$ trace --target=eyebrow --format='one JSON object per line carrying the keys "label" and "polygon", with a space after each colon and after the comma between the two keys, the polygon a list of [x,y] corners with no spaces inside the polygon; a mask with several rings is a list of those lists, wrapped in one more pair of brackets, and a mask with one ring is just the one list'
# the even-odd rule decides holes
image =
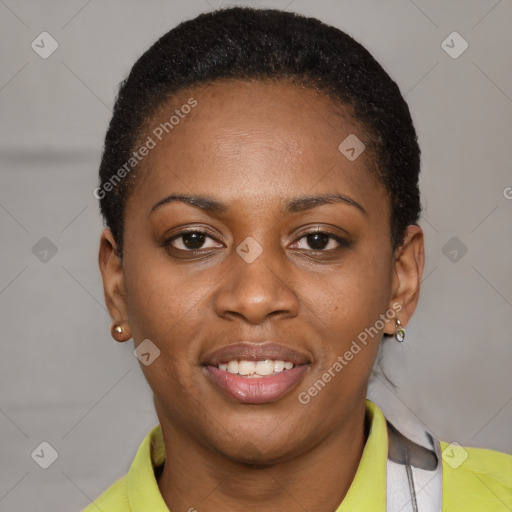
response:
{"label": "eyebrow", "polygon": [[[354,200],[346,196],[336,193],[334,194],[328,194],[312,196],[302,196],[287,201],[281,209],[283,213],[294,213],[308,210],[326,204],[343,203],[354,207],[366,215],[367,213],[363,206]],[[150,215],[155,211],[164,205],[173,202],[182,202],[191,206],[198,208],[207,213],[218,214],[228,210],[228,205],[210,197],[184,194],[171,194],[157,202],[151,209]]]}

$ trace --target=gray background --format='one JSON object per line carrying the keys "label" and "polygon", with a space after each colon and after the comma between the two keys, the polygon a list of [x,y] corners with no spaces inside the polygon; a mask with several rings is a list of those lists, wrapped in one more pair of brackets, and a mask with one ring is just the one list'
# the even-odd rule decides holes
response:
{"label": "gray background", "polygon": [[[180,21],[227,3],[213,0],[175,1],[28,1],[0,0],[1,71],[0,76],[0,317],[2,332],[0,367],[0,511],[78,511],[126,472],[142,439],[157,422],[150,393],[133,353],[132,341],[119,345],[111,339],[97,262],[98,241],[102,225],[93,191],[105,132],[118,85],[138,56],[157,38]],[[390,416],[398,411],[419,417],[442,440],[512,453],[512,375],[511,368],[512,256],[512,75],[510,63],[512,36],[512,3],[503,1],[341,0],[244,2],[248,4],[277,7],[312,15],[343,29],[364,44],[396,80],[409,103],[419,135],[423,156],[421,183],[424,208],[421,224],[426,234],[427,262],[419,309],[408,327],[406,343],[387,343],[383,366],[399,387],[394,390],[379,377],[372,383],[370,395]],[[49,32],[60,46],[48,59],[41,59],[30,44],[43,30]],[[43,440],[58,452],[58,459],[45,471],[30,456]],[[469,48],[455,60],[440,45],[455,30],[469,43]],[[43,261],[33,246],[45,236],[58,248]]]}

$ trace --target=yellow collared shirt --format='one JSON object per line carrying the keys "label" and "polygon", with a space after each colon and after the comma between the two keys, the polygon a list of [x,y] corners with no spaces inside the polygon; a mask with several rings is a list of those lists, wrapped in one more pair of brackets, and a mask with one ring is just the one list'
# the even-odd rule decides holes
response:
{"label": "yellow collared shirt", "polygon": [[[512,456],[492,450],[466,447],[467,457],[461,465],[450,465],[443,456],[443,512],[512,512]],[[140,446],[129,472],[118,480],[82,512],[149,512],[170,512],[160,493],[154,470],[165,461],[165,449],[160,425],[156,425],[148,434]],[[386,512],[386,470],[388,447],[388,436],[385,418],[379,407],[367,399],[366,409],[370,422],[370,432],[355,477],[345,497],[336,512]],[[441,449],[443,453],[449,444],[441,441]]]}

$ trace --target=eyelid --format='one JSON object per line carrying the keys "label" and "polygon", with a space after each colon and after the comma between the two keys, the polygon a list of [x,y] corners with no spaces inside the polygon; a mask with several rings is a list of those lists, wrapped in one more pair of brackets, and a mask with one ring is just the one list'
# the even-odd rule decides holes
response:
{"label": "eyelid", "polygon": [[[310,225],[304,228],[297,234],[294,236],[302,236],[305,234],[314,233],[316,232],[325,233],[333,236],[344,237],[348,240],[352,239],[352,235],[346,230],[338,226],[333,225],[329,224],[319,224],[317,225]],[[343,233],[338,235],[331,231],[339,231]]]}

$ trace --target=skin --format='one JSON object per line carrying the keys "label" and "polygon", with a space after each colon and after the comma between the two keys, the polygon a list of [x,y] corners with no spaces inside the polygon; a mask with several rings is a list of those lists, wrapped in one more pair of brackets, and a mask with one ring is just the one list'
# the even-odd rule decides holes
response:
{"label": "skin", "polygon": [[[365,401],[368,382],[383,333],[394,334],[395,319],[388,320],[381,331],[305,406],[298,401],[298,393],[308,390],[365,329],[396,304],[402,305],[397,317],[405,327],[416,307],[424,262],[423,233],[417,225],[408,227],[404,244],[393,252],[391,245],[390,208],[387,193],[370,171],[373,163],[369,148],[351,163],[337,148],[351,132],[365,142],[365,130],[348,116],[348,109],[337,107],[327,96],[283,82],[255,82],[229,81],[183,91],[163,106],[147,126],[156,126],[193,96],[199,103],[141,163],[137,184],[126,205],[123,260],[116,255],[116,243],[108,227],[101,235],[99,257],[106,302],[114,323],[122,325],[125,333],[115,335],[119,342],[133,337],[136,346],[147,337],[162,351],[150,366],[140,365],[151,388],[170,463],[166,465],[157,483],[169,510],[232,511],[245,510],[334,511],[341,503],[356,472],[366,439]],[[207,352],[241,340],[274,340],[306,354],[311,363],[306,374],[296,387],[275,402],[256,405],[238,403],[210,382],[200,361]],[[342,201],[292,213],[281,212],[283,202],[298,196],[339,193],[358,203],[365,211]],[[208,213],[181,202],[170,202],[150,213],[154,204],[173,193],[210,196],[228,205],[224,212]],[[166,247],[163,242],[188,227],[207,231],[201,258],[186,252],[185,238],[178,238]],[[235,250],[250,235],[264,250],[256,260],[248,264]],[[349,245],[341,246],[332,237],[315,242],[304,235],[314,228],[349,240]]]}

